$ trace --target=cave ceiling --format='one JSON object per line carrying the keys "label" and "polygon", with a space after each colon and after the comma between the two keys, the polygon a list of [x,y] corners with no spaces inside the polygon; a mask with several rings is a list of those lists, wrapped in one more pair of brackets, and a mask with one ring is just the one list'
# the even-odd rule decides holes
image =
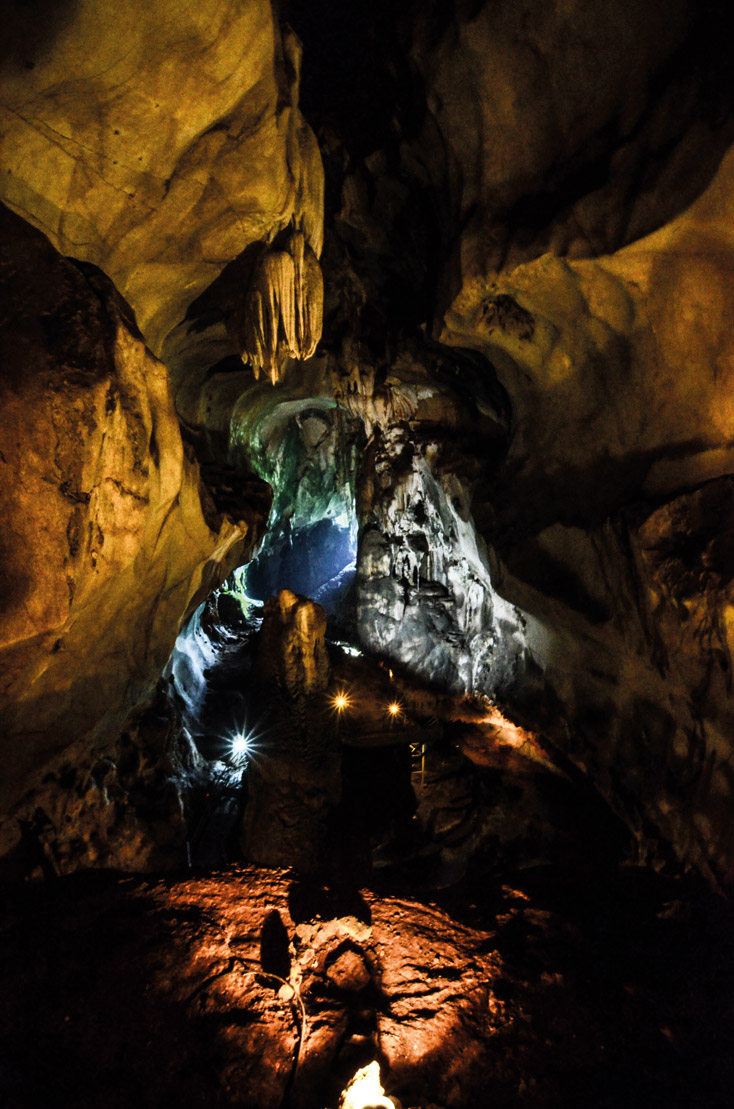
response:
{"label": "cave ceiling", "polygon": [[[273,483],[277,505],[298,504],[293,525],[342,510],[348,488],[358,518],[357,631],[362,647],[453,694],[489,698],[581,772],[648,849],[670,851],[720,885],[732,875],[734,572],[733,125],[727,5],[670,0],[474,2],[387,4],[133,2],[115,7],[78,2],[9,7],[0,99],[3,291],[0,461],[4,471],[0,577],[4,812],[12,814],[47,767],[103,747],[151,697],[182,623],[234,567],[252,558],[267,526]],[[302,450],[313,470],[288,467],[288,453]]]}

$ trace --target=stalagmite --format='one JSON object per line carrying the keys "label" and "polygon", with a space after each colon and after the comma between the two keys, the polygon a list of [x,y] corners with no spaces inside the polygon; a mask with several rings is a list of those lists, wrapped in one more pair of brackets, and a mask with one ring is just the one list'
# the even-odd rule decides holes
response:
{"label": "stalagmite", "polygon": [[281,686],[292,697],[311,694],[327,688],[329,674],[329,664],[325,644],[326,616],[322,607],[310,599],[298,596],[288,589],[283,589],[266,603],[258,652],[257,671],[261,681]]}

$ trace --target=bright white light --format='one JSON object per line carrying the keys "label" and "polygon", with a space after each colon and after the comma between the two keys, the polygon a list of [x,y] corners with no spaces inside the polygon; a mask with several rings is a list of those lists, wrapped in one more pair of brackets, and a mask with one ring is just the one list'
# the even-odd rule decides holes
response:
{"label": "bright white light", "polygon": [[358,648],[350,644],[340,640],[334,640],[333,643],[341,649],[345,653],[353,657],[362,657],[363,652]]}
{"label": "bright white light", "polygon": [[395,1104],[392,1099],[385,1096],[385,1092],[381,1084],[379,1064],[375,1061],[358,1071],[342,1094],[339,1103],[339,1109],[366,1109],[366,1107],[375,1107],[375,1109],[395,1109]]}
{"label": "bright white light", "polygon": [[239,733],[233,737],[231,744],[231,756],[234,763],[239,764],[244,763],[249,752],[250,742],[249,737],[242,733]]}
{"label": "bright white light", "polygon": [[401,714],[401,708],[400,704],[396,702],[393,702],[387,706],[387,711],[392,718],[395,718]]}

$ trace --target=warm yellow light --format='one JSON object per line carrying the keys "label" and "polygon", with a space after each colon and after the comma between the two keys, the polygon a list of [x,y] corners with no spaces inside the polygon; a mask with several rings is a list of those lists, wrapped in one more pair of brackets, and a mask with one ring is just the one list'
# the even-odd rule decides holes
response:
{"label": "warm yellow light", "polygon": [[388,712],[393,718],[401,714],[401,708],[400,704],[396,702],[392,702],[387,709]]}
{"label": "warm yellow light", "polygon": [[347,693],[343,691],[338,691],[332,699],[332,704],[336,711],[340,713],[350,707],[351,702]]}

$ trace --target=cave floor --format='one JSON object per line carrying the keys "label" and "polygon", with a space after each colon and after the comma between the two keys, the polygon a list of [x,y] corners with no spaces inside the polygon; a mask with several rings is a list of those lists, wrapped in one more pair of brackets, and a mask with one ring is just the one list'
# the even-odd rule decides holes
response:
{"label": "cave floor", "polygon": [[234,1106],[336,1108],[340,1091],[359,1066],[377,1058],[387,1092],[408,1106],[716,1107],[730,1105],[734,1065],[734,955],[731,906],[686,879],[665,877],[638,867],[565,868],[554,864],[490,876],[472,890],[460,884],[429,899],[407,899],[399,889],[328,888],[288,872],[241,865],[162,878],[88,872],[57,880],[6,887],[0,915],[0,1102],[9,1109],[61,1106]]}

